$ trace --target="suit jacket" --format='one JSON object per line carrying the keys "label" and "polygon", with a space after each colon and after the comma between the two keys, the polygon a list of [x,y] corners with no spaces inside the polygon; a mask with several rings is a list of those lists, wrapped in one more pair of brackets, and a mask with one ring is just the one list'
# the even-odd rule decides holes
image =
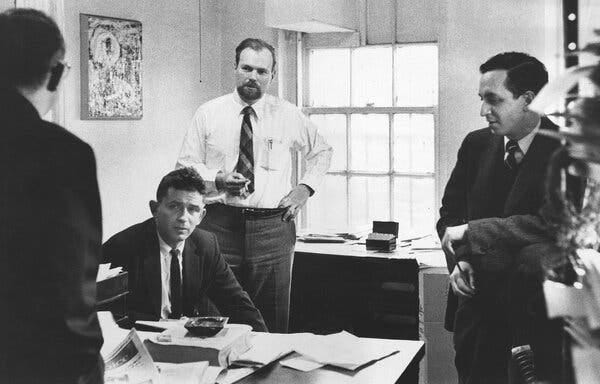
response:
{"label": "suit jacket", "polygon": [[[472,262],[475,268],[491,271],[500,271],[510,267],[516,250],[524,245],[548,240],[548,234],[543,222],[539,216],[539,212],[545,200],[545,186],[546,168],[552,153],[559,148],[560,144],[557,140],[541,135],[536,135],[520,164],[518,174],[502,208],[501,216],[495,217],[493,210],[494,204],[495,170],[504,157],[504,141],[503,136],[494,135],[488,127],[467,134],[459,150],[457,162],[446,187],[440,210],[440,218],[437,224],[438,233],[441,239],[447,227],[469,223],[466,243],[456,248],[456,259],[465,258]],[[446,328],[452,331],[457,299],[450,289],[446,314]],[[556,126],[543,116],[540,129],[557,130]],[[450,273],[454,267],[456,261],[447,254],[447,262]]]}
{"label": "suit jacket", "polygon": [[[183,259],[183,315],[194,316],[205,314],[208,309],[207,297],[214,303],[222,314],[230,317],[231,322],[249,324],[257,331],[266,331],[267,329],[261,314],[255,307],[248,295],[241,287],[219,250],[216,238],[213,234],[196,228],[186,240],[182,255]],[[160,254],[159,244],[155,220],[151,218],[143,222],[134,225],[111,237],[103,246],[104,260],[115,266],[122,266],[129,274],[128,314],[132,321],[140,319],[149,320],[159,320],[161,313],[161,300],[162,290]]]}
{"label": "suit jacket", "polygon": [[18,93],[10,90],[0,90],[0,204],[0,305],[2,312],[0,327],[4,331],[0,345],[0,382],[15,383],[47,382],[76,383],[103,382],[103,363],[99,351],[103,341],[95,310],[96,288],[96,275],[101,252],[101,213],[94,155],[89,146],[59,126],[42,120],[33,105]]}

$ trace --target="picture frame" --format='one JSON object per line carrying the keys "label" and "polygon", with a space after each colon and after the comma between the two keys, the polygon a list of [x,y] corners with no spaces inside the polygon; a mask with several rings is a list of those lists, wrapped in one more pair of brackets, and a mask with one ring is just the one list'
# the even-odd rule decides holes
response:
{"label": "picture frame", "polygon": [[142,25],[140,21],[87,14],[80,14],[81,72],[81,120],[140,120],[143,116],[142,87]]}

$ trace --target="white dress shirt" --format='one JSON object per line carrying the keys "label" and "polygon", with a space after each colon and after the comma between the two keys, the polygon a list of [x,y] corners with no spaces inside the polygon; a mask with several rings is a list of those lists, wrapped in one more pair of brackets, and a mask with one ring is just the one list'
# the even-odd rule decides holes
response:
{"label": "white dress shirt", "polygon": [[[246,198],[215,193],[214,184],[215,176],[220,171],[227,173],[233,171],[238,161],[241,125],[243,117],[241,111],[248,105],[240,99],[238,92],[234,92],[209,101],[199,107],[185,136],[176,167],[192,166],[198,171],[205,181],[213,182],[209,189],[209,196],[207,203],[218,201],[230,205],[266,208],[275,208],[283,197],[291,190],[292,163],[291,150],[300,150],[306,160],[305,173],[299,183],[304,184],[316,191],[330,165],[332,149],[318,132],[317,128],[299,108],[286,101],[267,94],[251,106],[255,112],[251,117],[253,137],[255,191]],[[211,197],[210,188],[213,192]]]}
{"label": "white dress shirt", "polygon": [[[161,279],[162,283],[161,296],[161,319],[168,319],[171,313],[170,290],[170,266],[172,257],[170,251],[173,249],[167,243],[166,244],[157,232],[159,242],[161,265]],[[182,256],[185,242],[182,242],[177,248],[179,252],[178,258],[181,276],[183,271],[182,262]],[[182,277],[180,281],[183,281]]]}
{"label": "white dress shirt", "polygon": [[[541,119],[536,126],[531,132],[521,139],[517,141],[520,150],[515,151],[515,159],[518,165],[521,162],[528,150],[535,136],[539,130],[541,123]],[[504,146],[506,149],[506,145],[509,140],[505,135],[504,137]],[[505,149],[504,160],[506,160],[508,153]]]}

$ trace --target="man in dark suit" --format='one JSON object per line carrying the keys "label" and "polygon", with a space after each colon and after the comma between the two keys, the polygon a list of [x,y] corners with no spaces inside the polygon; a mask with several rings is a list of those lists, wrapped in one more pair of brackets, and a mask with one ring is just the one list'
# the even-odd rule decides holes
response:
{"label": "man in dark suit", "polygon": [[65,48],[61,32],[53,20],[41,12],[29,9],[13,9],[0,14],[0,50],[4,55],[0,63],[0,191],[0,306],[2,310],[0,326],[3,332],[0,342],[0,383],[102,383],[104,366],[99,351],[103,341],[95,309],[96,289],[96,276],[101,249],[101,213],[94,154],[88,145],[61,127],[41,119],[57,100],[57,89],[69,66],[64,62]]}
{"label": "man in dark suit", "polygon": [[209,307],[209,298],[224,316],[229,316],[232,322],[249,324],[257,331],[267,331],[262,316],[238,282],[219,250],[216,238],[213,234],[196,228],[204,216],[205,210],[203,201],[204,185],[203,180],[193,168],[182,168],[171,172],[162,179],[157,190],[157,200],[149,202],[153,217],[126,229],[110,238],[103,246],[104,260],[115,266],[122,266],[129,274],[128,314],[131,320],[157,320],[161,318],[178,318],[183,315],[192,316],[205,315]]}
{"label": "man in dark suit", "polygon": [[437,227],[447,259],[451,284],[446,315],[446,327],[454,333],[456,356],[455,361],[460,383],[505,383],[508,379],[508,364],[511,348],[515,340],[515,331],[511,326],[517,314],[510,312],[518,306],[513,306],[510,278],[518,250],[524,246],[549,240],[546,229],[538,214],[544,200],[544,180],[549,159],[559,145],[557,141],[536,133],[541,130],[554,130],[557,126],[527,108],[530,103],[549,78],[544,65],[536,59],[523,53],[507,52],[492,57],[480,67],[481,74],[479,93],[482,100],[481,115],[486,118],[489,127],[469,133],[459,149],[457,162],[445,190]]}

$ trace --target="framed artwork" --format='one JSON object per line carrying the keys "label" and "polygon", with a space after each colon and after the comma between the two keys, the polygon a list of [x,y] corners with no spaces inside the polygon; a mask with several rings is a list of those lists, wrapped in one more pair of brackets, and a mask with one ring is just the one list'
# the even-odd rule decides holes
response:
{"label": "framed artwork", "polygon": [[88,120],[130,120],[141,119],[143,115],[142,92],[142,25],[139,21],[84,14],[80,14],[81,56],[81,119]]}

